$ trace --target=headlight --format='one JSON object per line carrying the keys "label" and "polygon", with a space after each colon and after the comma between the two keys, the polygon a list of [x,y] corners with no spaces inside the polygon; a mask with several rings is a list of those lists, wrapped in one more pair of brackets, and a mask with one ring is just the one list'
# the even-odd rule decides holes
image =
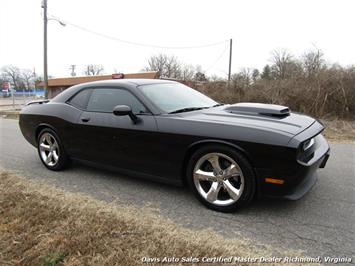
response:
{"label": "headlight", "polygon": [[313,146],[315,142],[314,138],[312,138],[308,140],[303,143],[302,147],[303,151],[305,151],[309,149]]}

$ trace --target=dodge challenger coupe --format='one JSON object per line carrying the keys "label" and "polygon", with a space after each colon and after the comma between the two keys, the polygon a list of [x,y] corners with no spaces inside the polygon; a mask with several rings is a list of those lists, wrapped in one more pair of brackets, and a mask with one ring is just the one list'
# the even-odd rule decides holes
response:
{"label": "dodge challenger coupe", "polygon": [[72,160],[77,160],[119,171],[124,174],[138,176],[176,184],[187,184],[199,200],[209,208],[223,212],[233,211],[251,201],[256,195],[292,199],[301,198],[316,182],[316,169],[325,167],[329,154],[329,145],[321,133],[324,128],[320,122],[306,115],[290,112],[289,108],[283,106],[255,103],[221,104],[194,90],[180,83],[164,80],[134,79],[123,79],[87,83],[74,86],[64,91],[51,100],[32,102],[22,109],[19,122],[21,130],[26,140],[38,149],[39,156],[45,167],[55,171],[63,169]]}

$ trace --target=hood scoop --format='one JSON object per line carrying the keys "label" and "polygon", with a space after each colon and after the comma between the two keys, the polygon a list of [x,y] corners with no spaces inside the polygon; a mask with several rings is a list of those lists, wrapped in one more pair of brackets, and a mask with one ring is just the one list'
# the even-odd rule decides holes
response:
{"label": "hood scoop", "polygon": [[253,103],[239,103],[231,105],[230,105],[224,109],[226,111],[232,113],[240,114],[253,115],[262,115],[276,117],[282,117],[289,116],[290,112],[289,108],[284,106],[271,104]]}

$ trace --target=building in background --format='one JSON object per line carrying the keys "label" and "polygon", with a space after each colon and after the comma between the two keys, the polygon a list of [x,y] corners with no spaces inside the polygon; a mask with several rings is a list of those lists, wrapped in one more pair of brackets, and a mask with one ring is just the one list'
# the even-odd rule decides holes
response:
{"label": "building in background", "polygon": [[[154,72],[131,73],[129,74],[116,73],[111,75],[98,75],[94,76],[74,77],[60,78],[48,79],[48,98],[52,98],[69,87],[83,83],[88,82],[103,80],[118,79],[158,79],[160,76],[159,72],[152,71]],[[43,81],[36,84],[36,88],[44,88],[44,83]]]}

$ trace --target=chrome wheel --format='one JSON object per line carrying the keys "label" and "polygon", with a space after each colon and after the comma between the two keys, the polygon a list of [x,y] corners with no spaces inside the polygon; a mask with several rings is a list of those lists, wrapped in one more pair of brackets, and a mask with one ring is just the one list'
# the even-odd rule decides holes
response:
{"label": "chrome wheel", "polygon": [[59,159],[59,147],[57,142],[54,136],[47,132],[40,136],[39,145],[40,155],[44,163],[48,166],[54,166],[58,163]]}
{"label": "chrome wheel", "polygon": [[193,180],[198,193],[209,203],[219,206],[228,206],[238,201],[244,190],[244,177],[240,166],[230,157],[222,153],[208,153],[200,158],[195,165],[193,172]]}

